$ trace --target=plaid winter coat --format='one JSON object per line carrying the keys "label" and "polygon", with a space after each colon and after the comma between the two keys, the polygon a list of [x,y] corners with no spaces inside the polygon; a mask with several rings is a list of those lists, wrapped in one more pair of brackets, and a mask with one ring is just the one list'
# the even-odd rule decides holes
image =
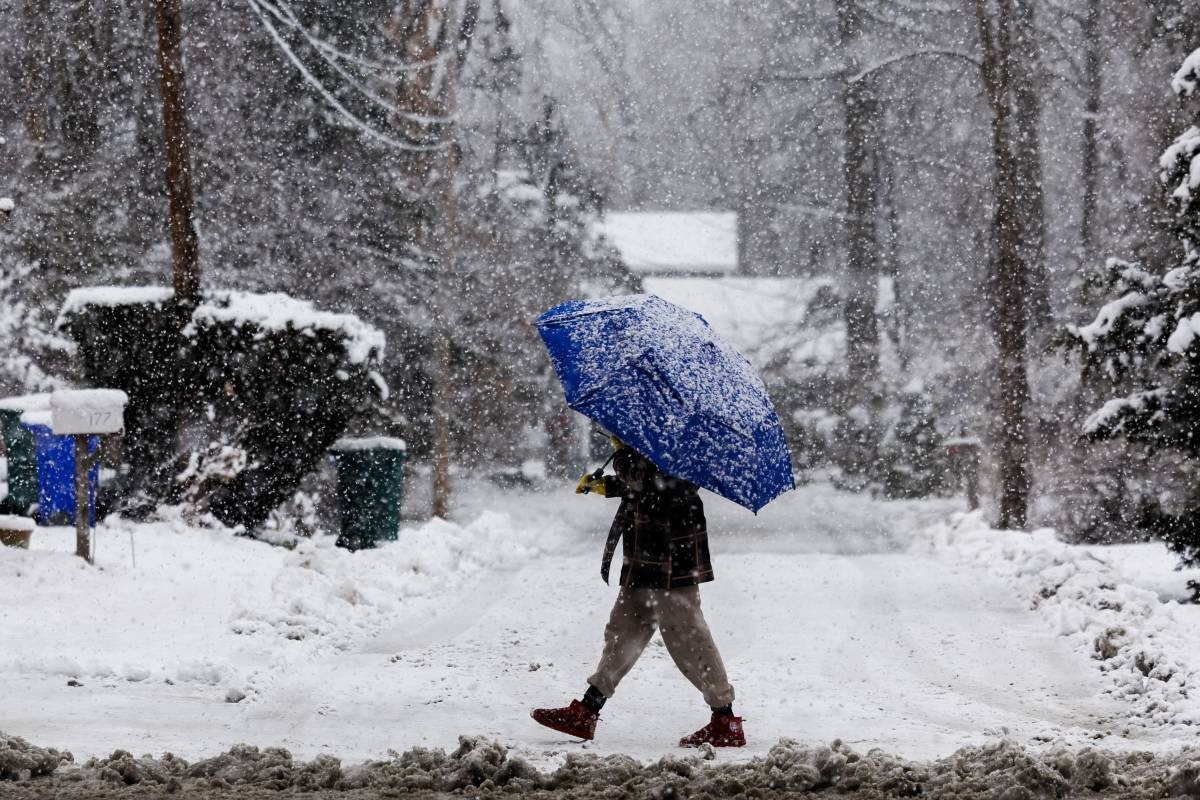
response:
{"label": "plaid winter coat", "polygon": [[609,569],[618,541],[622,539],[624,559],[619,585],[631,588],[671,589],[695,585],[713,579],[703,507],[696,486],[684,480],[664,475],[649,460],[627,446],[616,453],[613,463],[617,475],[606,477],[606,497],[619,497],[621,502],[607,539],[601,575],[608,582]]}

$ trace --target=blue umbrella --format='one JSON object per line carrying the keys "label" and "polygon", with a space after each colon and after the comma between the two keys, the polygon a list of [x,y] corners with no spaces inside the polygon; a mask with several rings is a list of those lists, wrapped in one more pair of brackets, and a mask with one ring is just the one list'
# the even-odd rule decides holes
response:
{"label": "blue umbrella", "polygon": [[542,314],[535,323],[547,348],[570,407],[587,416],[652,461],[662,472],[691,481],[755,512],[794,485],[791,462],[779,420],[761,379],[742,355],[716,335],[702,317],[653,295],[642,294],[587,301],[568,301]]}

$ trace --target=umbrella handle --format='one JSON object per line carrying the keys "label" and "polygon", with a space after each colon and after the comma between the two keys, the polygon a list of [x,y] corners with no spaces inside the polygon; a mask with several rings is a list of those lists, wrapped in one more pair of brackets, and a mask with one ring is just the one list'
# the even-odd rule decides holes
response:
{"label": "umbrella handle", "polygon": [[615,450],[600,467],[591,473],[591,477],[595,479],[602,477],[606,468],[613,460],[616,454]]}

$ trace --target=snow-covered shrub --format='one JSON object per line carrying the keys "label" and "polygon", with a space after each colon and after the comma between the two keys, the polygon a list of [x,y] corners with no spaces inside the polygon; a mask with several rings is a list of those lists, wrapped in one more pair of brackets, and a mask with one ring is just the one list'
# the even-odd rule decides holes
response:
{"label": "snow-covered shrub", "polygon": [[130,395],[125,446],[125,497],[144,497],[151,506],[162,501],[184,501],[199,513],[210,513],[226,525],[256,529],[280,503],[292,498],[301,479],[383,387],[375,372],[383,353],[383,335],[353,315],[322,312],[287,295],[213,291],[183,320],[169,290],[153,288],[127,289],[76,289],[65,304],[60,324],[77,343],[85,377],[91,384],[123,389]]}
{"label": "snow-covered shrub", "polygon": [[[1200,202],[1200,127],[1193,125],[1180,135],[1159,159],[1160,180],[1168,192],[1168,203],[1174,212],[1173,229],[1181,245],[1175,263],[1144,266],[1110,258],[1101,277],[1110,297],[1089,324],[1067,327],[1069,340],[1080,354],[1085,385],[1104,399],[1083,421],[1082,434],[1093,439],[1125,438],[1146,448],[1150,453],[1174,452],[1185,470],[1195,471],[1200,455],[1200,341]],[[1176,514],[1164,508],[1148,493],[1131,497],[1127,491],[1129,483],[1118,473],[1099,483],[1098,493],[1115,495],[1106,502],[1119,519],[1143,523],[1170,540],[1190,562],[1200,559],[1200,537],[1191,533],[1200,527],[1200,493],[1194,493]],[[1180,97],[1192,96],[1200,67],[1199,50],[1187,59],[1171,84]],[[1141,478],[1156,484],[1156,476],[1150,470]]]}
{"label": "snow-covered shrub", "polygon": [[181,355],[185,344],[180,337],[181,325],[171,308],[171,290],[158,287],[128,288],[95,288],[79,290],[69,296],[59,318],[59,326],[76,344],[76,356],[83,378],[92,385],[123,389],[130,398],[124,416],[125,432],[121,439],[124,482],[132,492],[146,492],[150,497],[162,498],[174,468],[176,442],[183,397],[194,390],[192,375]]}

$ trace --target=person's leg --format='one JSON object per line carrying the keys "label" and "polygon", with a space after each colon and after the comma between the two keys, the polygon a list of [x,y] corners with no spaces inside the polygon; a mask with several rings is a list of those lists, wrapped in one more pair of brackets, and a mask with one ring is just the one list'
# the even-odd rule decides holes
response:
{"label": "person's leg", "polygon": [[739,747],[745,745],[745,737],[741,718],[733,714],[734,691],[728,680],[723,663],[714,643],[700,607],[699,587],[694,586],[666,592],[659,609],[659,626],[669,652],[678,667],[693,685],[698,688],[712,711],[711,720],[706,726],[680,740],[680,747],[694,747],[709,744],[719,747]]}
{"label": "person's leg", "polygon": [[699,587],[692,586],[664,591],[659,602],[659,628],[668,651],[677,666],[687,679],[702,693],[704,700],[714,711],[732,713],[734,690],[729,682],[725,668],[701,609]]}
{"label": "person's leg", "polygon": [[615,690],[618,683],[632,667],[650,639],[656,627],[656,594],[654,590],[621,588],[605,630],[605,646],[597,671],[588,679],[589,687],[581,700],[573,700],[568,707],[533,709],[531,715],[538,723],[568,735],[588,740],[593,738],[600,709]]}
{"label": "person's leg", "polygon": [[604,633],[604,649],[595,673],[588,680],[589,685],[606,699],[612,696],[621,680],[632,668],[650,640],[656,628],[659,598],[664,592],[648,589],[630,589],[621,587]]}

